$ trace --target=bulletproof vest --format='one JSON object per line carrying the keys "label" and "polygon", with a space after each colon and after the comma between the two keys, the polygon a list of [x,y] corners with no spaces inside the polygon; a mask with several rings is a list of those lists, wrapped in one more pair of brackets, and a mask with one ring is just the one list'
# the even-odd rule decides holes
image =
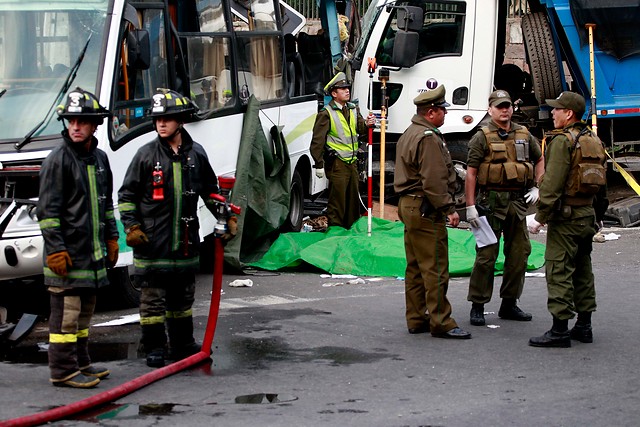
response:
{"label": "bulletproof vest", "polygon": [[477,180],[479,185],[489,190],[508,191],[525,189],[534,184],[535,175],[533,165],[529,158],[529,131],[523,128],[519,129],[512,133],[504,133],[502,137],[495,131],[491,131],[486,127],[481,127],[487,142],[488,152],[478,169]]}
{"label": "bulletproof vest", "polygon": [[594,195],[599,192],[600,187],[606,185],[606,154],[601,140],[592,132],[590,128],[586,127],[581,131],[574,127],[557,133],[564,135],[571,143],[571,162],[569,175],[563,191],[563,198],[567,205],[578,206],[589,205],[592,203]]}

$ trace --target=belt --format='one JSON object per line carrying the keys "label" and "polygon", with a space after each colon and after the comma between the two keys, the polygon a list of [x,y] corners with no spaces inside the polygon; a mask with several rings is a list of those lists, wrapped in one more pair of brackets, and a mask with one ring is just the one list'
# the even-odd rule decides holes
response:
{"label": "belt", "polygon": [[419,198],[423,198],[425,197],[424,193],[409,193],[407,194],[401,194],[401,197],[410,197],[414,199]]}

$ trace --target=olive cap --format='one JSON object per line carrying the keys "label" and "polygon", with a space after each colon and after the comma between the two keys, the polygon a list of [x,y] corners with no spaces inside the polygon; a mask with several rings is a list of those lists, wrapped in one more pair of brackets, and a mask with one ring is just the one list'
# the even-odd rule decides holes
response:
{"label": "olive cap", "polygon": [[333,89],[340,88],[344,88],[351,87],[351,85],[348,81],[346,76],[344,72],[339,72],[325,85],[324,90],[326,94],[330,94]]}
{"label": "olive cap", "polygon": [[553,99],[546,99],[545,101],[547,105],[554,108],[567,109],[574,111],[579,118],[583,115],[586,109],[586,105],[585,100],[583,96],[574,92],[564,91],[557,98]]}
{"label": "olive cap", "polygon": [[505,103],[512,104],[512,100],[508,92],[504,90],[496,90],[490,94],[489,101],[489,107],[495,107]]}
{"label": "olive cap", "polygon": [[417,106],[432,106],[443,107],[445,108],[451,105],[445,101],[445,95],[446,91],[444,86],[440,84],[436,89],[432,90],[427,90],[419,94],[412,102]]}

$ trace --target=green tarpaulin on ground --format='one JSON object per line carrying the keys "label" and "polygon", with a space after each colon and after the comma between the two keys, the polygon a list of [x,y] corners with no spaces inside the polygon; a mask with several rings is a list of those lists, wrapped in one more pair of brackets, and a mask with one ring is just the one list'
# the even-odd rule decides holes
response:
{"label": "green tarpaulin on ground", "polygon": [[[363,217],[354,224],[349,231],[340,227],[330,227],[327,232],[293,233],[281,234],[260,261],[249,264],[250,266],[272,271],[300,267],[306,263],[332,274],[350,274],[360,276],[404,277],[406,262],[403,237],[404,225],[400,222],[394,222],[372,217],[372,237],[367,234],[367,218]],[[475,260],[475,239],[469,230],[449,228],[449,267],[451,276],[462,276],[470,274]],[[531,240],[532,252],[528,260],[528,270],[539,269],[544,263],[544,244]],[[504,259],[501,243],[500,254],[496,264],[496,274],[502,273]]]}

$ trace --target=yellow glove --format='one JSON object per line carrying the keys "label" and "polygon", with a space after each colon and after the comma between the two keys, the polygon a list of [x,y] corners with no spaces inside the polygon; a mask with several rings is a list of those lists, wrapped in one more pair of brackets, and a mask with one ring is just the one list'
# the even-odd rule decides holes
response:
{"label": "yellow glove", "polygon": [[126,230],[127,235],[126,236],[126,244],[131,247],[135,247],[143,245],[149,243],[148,237],[146,235],[140,228],[140,225],[135,225],[130,228]]}
{"label": "yellow glove", "polygon": [[59,276],[66,277],[67,275],[67,266],[72,266],[72,262],[68,251],[60,251],[47,256],[47,265],[49,269]]}
{"label": "yellow glove", "polygon": [[237,217],[233,216],[228,219],[227,225],[228,231],[222,237],[223,241],[226,242],[230,241],[232,239],[236,236],[237,232]]}
{"label": "yellow glove", "polygon": [[119,247],[117,239],[106,240],[107,255],[106,264],[107,268],[111,268],[114,267],[118,259]]}

